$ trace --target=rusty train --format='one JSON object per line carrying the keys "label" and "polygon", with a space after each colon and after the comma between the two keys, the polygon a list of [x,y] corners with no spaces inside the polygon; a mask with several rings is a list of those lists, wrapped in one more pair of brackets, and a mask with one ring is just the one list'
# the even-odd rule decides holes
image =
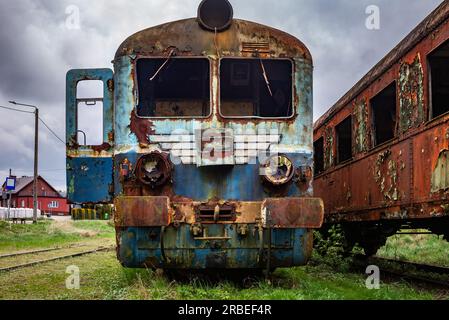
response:
{"label": "rusty train", "polygon": [[349,250],[358,242],[368,255],[375,254],[379,248],[385,244],[388,237],[406,228],[428,229],[435,234],[442,235],[449,241],[449,31],[449,1],[444,2],[420,24],[326,113],[314,125],[314,159],[315,164],[314,187],[317,196],[324,200],[325,208],[324,235],[332,225],[340,224],[346,238],[345,248]]}
{"label": "rusty train", "polygon": [[[176,270],[272,270],[278,267],[291,267],[305,264],[311,255],[314,229],[321,227],[324,219],[324,205],[321,199],[313,197],[313,155],[312,58],[306,46],[293,36],[267,26],[234,18],[231,4],[226,0],[203,0],[199,6],[197,18],[171,22],[141,31],[131,36],[120,45],[113,61],[114,69],[77,69],[68,71],[66,84],[67,170],[68,199],[73,203],[114,203],[118,259],[125,267]],[[101,103],[103,107],[103,144],[85,147],[78,142],[78,105]],[[103,81],[103,97],[86,99],[77,97],[77,88],[80,81]]]}

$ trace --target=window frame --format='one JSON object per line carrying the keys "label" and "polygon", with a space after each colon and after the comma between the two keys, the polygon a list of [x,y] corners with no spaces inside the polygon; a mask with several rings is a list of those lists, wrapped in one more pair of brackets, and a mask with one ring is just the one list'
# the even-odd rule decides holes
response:
{"label": "window frame", "polygon": [[449,110],[437,116],[434,116],[433,92],[433,86],[432,69],[431,56],[445,45],[449,46],[449,40],[446,39],[426,54],[426,62],[428,81],[427,80],[428,91],[427,89],[428,94],[427,123],[430,123],[436,121],[449,115]]}
{"label": "window frame", "polygon": [[[334,126],[334,133],[336,142],[335,147],[336,149],[335,166],[336,167],[351,161],[354,160],[354,149],[353,151],[354,143],[353,139],[354,127],[354,120],[352,114],[344,118],[344,119]],[[340,141],[339,136],[338,127],[348,120],[349,118],[351,122],[350,129],[351,150],[350,152],[351,156],[347,159],[343,160],[340,159]]]}
{"label": "window frame", "polygon": [[[287,58],[265,58],[243,57],[221,57],[218,61],[218,103],[218,112],[219,116],[225,119],[240,119],[259,120],[263,121],[276,120],[289,120],[295,118],[297,115],[297,107],[295,104],[295,63],[293,59]],[[292,105],[292,115],[288,117],[271,117],[249,116],[226,116],[222,114],[221,101],[221,70],[222,60],[251,60],[274,61],[289,61],[291,65],[292,75],[291,73],[292,93],[291,99]]]}
{"label": "window frame", "polygon": [[[318,176],[322,174],[326,171],[324,159],[324,149],[325,141],[324,136],[320,136],[318,139],[313,142],[314,161],[314,177]],[[317,168],[316,163],[316,154],[317,154],[315,146],[319,141],[322,146],[322,154],[321,156],[322,160],[322,164],[321,168],[322,170],[318,172],[316,169]]]}
{"label": "window frame", "polygon": [[51,201],[48,205],[48,208],[51,209],[59,209],[59,202],[55,200]]}
{"label": "window frame", "polygon": [[[372,150],[389,143],[396,139],[399,134],[398,130],[399,120],[400,106],[398,102],[399,97],[398,92],[399,86],[398,88],[398,83],[396,79],[395,79],[389,83],[370,98],[368,102],[369,104],[369,116],[370,120],[369,120],[371,127],[371,144],[372,144],[371,148]],[[373,106],[372,101],[391,86],[394,84],[395,90],[395,117],[396,123],[393,134],[393,137],[381,143],[377,143],[377,133],[375,123],[375,115]]]}
{"label": "window frame", "polygon": [[135,89],[134,90],[135,99],[134,104],[134,109],[136,117],[140,119],[147,119],[166,120],[187,119],[194,120],[209,119],[213,114],[213,91],[211,83],[212,83],[213,67],[213,61],[210,57],[206,56],[173,56],[169,59],[196,59],[207,60],[209,64],[209,114],[206,116],[192,116],[162,117],[157,117],[145,116],[139,115],[138,109],[140,100],[140,90],[139,86],[137,64],[139,60],[158,59],[167,59],[170,57],[164,56],[138,56],[134,61],[133,65],[134,71],[133,73]]}

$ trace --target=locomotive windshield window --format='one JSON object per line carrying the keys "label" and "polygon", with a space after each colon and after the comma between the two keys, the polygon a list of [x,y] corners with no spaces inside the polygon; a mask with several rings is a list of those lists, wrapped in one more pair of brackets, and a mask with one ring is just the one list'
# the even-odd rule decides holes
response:
{"label": "locomotive windshield window", "polygon": [[221,113],[224,117],[249,117],[272,118],[284,118],[291,117],[294,111],[292,101],[292,87],[293,71],[292,62],[287,60],[245,59],[222,59],[220,67]]}
{"label": "locomotive windshield window", "polygon": [[429,60],[431,80],[431,103],[432,107],[431,118],[434,118],[449,112],[449,42],[446,42],[429,56]]}
{"label": "locomotive windshield window", "polygon": [[210,67],[209,60],[198,58],[169,58],[167,59],[139,59],[137,62],[137,70],[139,102],[137,108],[137,115],[144,117],[207,117],[210,113]]}
{"label": "locomotive windshield window", "polygon": [[336,127],[338,156],[337,159],[338,163],[341,163],[351,159],[352,157],[352,118],[348,117],[343,121]]}
{"label": "locomotive windshield window", "polygon": [[377,146],[394,138],[395,137],[396,123],[396,82],[394,82],[382,91],[370,101],[373,115],[374,135],[375,141],[374,145]]}
{"label": "locomotive windshield window", "polygon": [[323,172],[324,170],[324,138],[321,138],[315,142],[314,145],[314,159],[315,175],[317,175]]}

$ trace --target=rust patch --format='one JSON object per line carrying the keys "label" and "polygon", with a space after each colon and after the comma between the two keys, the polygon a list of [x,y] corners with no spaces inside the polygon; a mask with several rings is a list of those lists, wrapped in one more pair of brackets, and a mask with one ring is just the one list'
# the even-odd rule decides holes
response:
{"label": "rust patch", "polygon": [[149,145],[150,143],[149,136],[154,135],[155,133],[153,126],[151,121],[147,119],[143,119],[138,117],[135,110],[133,110],[131,114],[130,123],[130,129],[132,133],[136,135],[138,142],[143,145]]}
{"label": "rust patch", "polygon": [[112,148],[111,144],[107,143],[103,143],[102,145],[96,146],[91,146],[91,147],[94,152],[101,153],[102,151],[106,151]]}
{"label": "rust patch", "polygon": [[115,215],[114,217],[116,226],[127,227],[143,227],[141,226],[149,227],[168,226],[171,222],[171,216],[169,202],[169,197],[118,197],[115,201]]}
{"label": "rust patch", "polygon": [[112,92],[114,91],[114,81],[111,79],[107,81],[107,86],[109,91]]}
{"label": "rust patch", "polygon": [[399,128],[402,133],[412,128],[420,126],[424,121],[424,74],[419,53],[411,64],[405,62],[401,65],[399,73],[399,94],[400,116]]}
{"label": "rust patch", "polygon": [[382,194],[386,200],[394,201],[398,201],[400,197],[398,186],[398,172],[397,163],[390,157],[392,153],[388,150],[384,152],[379,154],[376,162],[374,176],[375,180],[379,187]]}
{"label": "rust patch", "polygon": [[269,199],[265,200],[262,206],[262,217],[264,226],[276,228],[309,228],[307,229],[319,228],[322,226],[324,218],[324,205],[322,200],[318,198],[286,198],[284,199]]}

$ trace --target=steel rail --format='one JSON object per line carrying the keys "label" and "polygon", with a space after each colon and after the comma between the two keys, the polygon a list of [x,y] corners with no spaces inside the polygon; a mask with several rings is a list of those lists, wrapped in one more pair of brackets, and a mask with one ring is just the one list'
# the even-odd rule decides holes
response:
{"label": "steel rail", "polygon": [[115,246],[111,246],[109,247],[100,247],[93,250],[70,254],[42,260],[34,261],[27,263],[12,266],[1,268],[0,267],[0,272],[10,271],[22,268],[33,266],[39,264],[70,258],[77,257],[89,254],[98,253],[98,252],[107,251],[115,248]]}
{"label": "steel rail", "polygon": [[[438,280],[427,277],[423,275],[419,275],[406,273],[412,271],[417,271],[449,276],[449,268],[447,267],[425,264],[418,263],[375,256],[371,257],[367,257],[362,255],[358,255],[354,257],[356,261],[364,263],[368,263],[372,265],[377,265],[382,272],[391,275],[405,279],[413,281],[417,281],[434,285],[442,287],[449,289],[449,281]],[[385,266],[385,263],[393,263],[397,264],[400,268],[400,270],[396,270],[393,268]],[[410,271],[410,266],[412,268]]]}
{"label": "steel rail", "polygon": [[18,256],[27,255],[33,254],[42,253],[60,250],[66,249],[77,248],[82,247],[87,245],[82,244],[80,245],[76,245],[64,247],[58,247],[42,249],[33,250],[29,251],[25,251],[13,253],[8,254],[0,255],[0,259],[9,258]]}

